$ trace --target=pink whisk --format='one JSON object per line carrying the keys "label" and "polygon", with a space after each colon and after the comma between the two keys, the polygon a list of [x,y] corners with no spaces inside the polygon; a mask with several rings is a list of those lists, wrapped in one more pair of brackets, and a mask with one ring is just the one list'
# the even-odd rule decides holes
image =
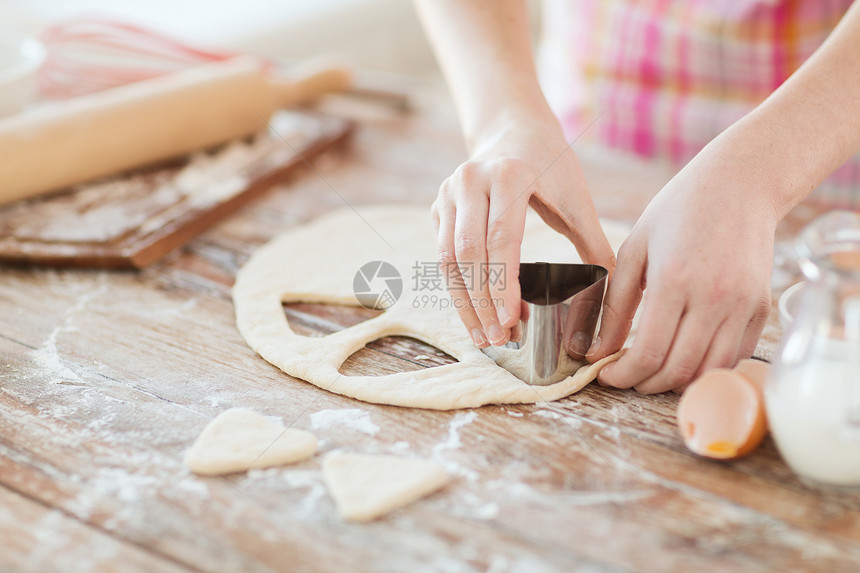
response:
{"label": "pink whisk", "polygon": [[40,37],[46,48],[47,56],[39,77],[41,93],[50,99],[65,99],[149,78],[201,63],[226,59],[236,56],[236,52],[199,49],[161,33],[132,24],[108,20],[83,19],[64,22],[47,28]]}

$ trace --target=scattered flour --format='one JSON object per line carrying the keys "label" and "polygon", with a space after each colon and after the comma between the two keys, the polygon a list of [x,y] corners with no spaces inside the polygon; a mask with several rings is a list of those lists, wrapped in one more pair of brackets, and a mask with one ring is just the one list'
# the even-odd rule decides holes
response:
{"label": "scattered flour", "polygon": [[389,449],[390,452],[396,454],[403,454],[407,452],[411,447],[410,443],[405,441],[398,441],[392,445]]}
{"label": "scattered flour", "polygon": [[190,298],[181,304],[176,306],[171,306],[159,309],[149,310],[147,311],[150,316],[181,316],[196,307],[198,300],[197,298]]}
{"label": "scattered flour", "polygon": [[437,444],[433,448],[433,458],[442,464],[450,474],[460,475],[464,477],[469,481],[473,481],[477,480],[478,476],[477,472],[445,458],[443,454],[445,451],[458,449],[462,444],[459,433],[461,428],[473,422],[478,416],[477,412],[473,410],[471,411],[458,413],[449,423],[448,436],[446,440]]}
{"label": "scattered flour", "polygon": [[458,502],[459,508],[463,515],[473,519],[486,520],[491,520],[496,518],[499,513],[499,507],[497,503],[493,502],[489,502],[475,494],[470,492],[463,492],[460,496],[460,501]]}
{"label": "scattered flour", "polygon": [[559,414],[558,420],[560,420],[569,427],[574,430],[580,429],[583,425],[583,420],[579,418],[572,416],[566,416],[562,414]]}
{"label": "scattered flour", "polygon": [[533,414],[547,419],[556,420],[561,420],[570,427],[575,430],[579,429],[583,424],[583,420],[573,415],[567,415],[552,406],[545,404],[545,407],[532,411]]}
{"label": "scattered flour", "polygon": [[57,338],[59,334],[78,331],[77,327],[69,326],[63,326],[54,328],[47,339],[40,348],[33,351],[33,356],[37,364],[48,373],[59,380],[54,380],[55,382],[62,381],[74,382],[83,384],[82,380],[73,370],[66,366],[60,357],[57,345]]}
{"label": "scattered flour", "polygon": [[330,409],[317,412],[310,416],[312,430],[322,430],[329,429],[334,426],[341,426],[361,432],[373,436],[379,432],[380,428],[371,420],[368,412],[360,409]]}
{"label": "scattered flour", "polygon": [[475,518],[483,520],[493,520],[498,516],[499,512],[499,507],[497,503],[493,502],[489,502],[477,508],[474,515]]}
{"label": "scattered flour", "polygon": [[93,536],[83,542],[69,531],[73,527],[69,525],[70,519],[56,509],[48,513],[30,530],[36,542],[27,556],[23,570],[46,571],[57,567],[56,555],[62,555],[66,565],[73,564],[74,570],[85,571],[96,570],[118,557],[120,544],[106,536]]}
{"label": "scattered flour", "polygon": [[493,556],[488,569],[487,568],[487,573],[506,573],[510,571],[510,567],[511,563],[509,558],[507,556],[498,554]]}
{"label": "scattered flour", "polygon": [[295,470],[282,473],[282,477],[287,484],[292,488],[299,489],[307,489],[307,492],[303,495],[301,503],[292,513],[297,517],[302,518],[310,515],[315,512],[319,500],[326,496],[326,489],[322,481],[322,477],[320,471],[300,470]]}
{"label": "scattered flour", "polygon": [[190,494],[192,497],[205,498],[209,497],[209,487],[204,481],[196,477],[189,477],[179,481],[177,487],[185,493]]}
{"label": "scattered flour", "polygon": [[108,285],[105,281],[105,274],[98,274],[98,288],[82,294],[75,303],[65,311],[63,324],[54,328],[42,346],[32,352],[37,365],[41,367],[45,373],[54,378],[54,382],[69,382],[83,384],[83,380],[70,368],[66,364],[60,356],[57,344],[59,334],[75,332],[80,329],[72,324],[76,315],[86,310],[88,306],[93,300],[107,292]]}
{"label": "scattered flour", "polygon": [[525,498],[535,501],[541,501],[547,504],[556,504],[560,507],[565,506],[586,506],[633,502],[653,496],[657,493],[657,489],[638,489],[626,491],[599,491],[571,490],[560,492],[555,492],[548,495],[542,493],[525,483],[517,481],[494,480],[486,482],[485,486],[488,491],[502,491],[507,497],[518,498]]}
{"label": "scattered flour", "polygon": [[75,499],[70,502],[69,507],[70,512],[79,518],[86,520],[90,519],[92,512],[96,509],[106,500],[113,500],[119,507],[112,517],[105,522],[105,528],[112,529],[123,523],[127,523],[140,518],[144,515],[146,502],[157,495],[159,480],[153,476],[142,474],[135,474],[118,467],[102,467]]}
{"label": "scattered flour", "polygon": [[653,490],[633,490],[629,491],[574,491],[568,492],[563,496],[566,503],[579,506],[598,505],[618,503],[628,503],[641,500],[653,496],[656,492]]}

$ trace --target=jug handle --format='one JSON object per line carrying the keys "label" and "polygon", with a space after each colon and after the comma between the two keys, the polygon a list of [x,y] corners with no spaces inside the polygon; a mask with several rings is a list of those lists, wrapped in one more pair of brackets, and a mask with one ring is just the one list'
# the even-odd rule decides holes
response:
{"label": "jug handle", "polygon": [[851,357],[846,361],[845,384],[846,399],[845,424],[844,430],[856,438],[860,438],[860,297],[853,297],[845,301],[845,339],[850,351]]}

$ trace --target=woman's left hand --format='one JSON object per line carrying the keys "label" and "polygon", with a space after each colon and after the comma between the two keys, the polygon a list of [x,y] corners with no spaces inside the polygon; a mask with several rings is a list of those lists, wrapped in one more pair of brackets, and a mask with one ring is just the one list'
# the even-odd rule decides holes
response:
{"label": "woman's left hand", "polygon": [[715,141],[671,180],[652,201],[619,251],[616,272],[607,291],[600,331],[586,358],[593,362],[620,349],[627,338],[640,299],[644,305],[633,346],[617,361],[605,367],[598,376],[600,384],[648,393],[681,390],[707,368],[730,367],[753,352],[770,312],[770,282],[775,228],[779,217],[771,199],[773,191],[751,158]]}

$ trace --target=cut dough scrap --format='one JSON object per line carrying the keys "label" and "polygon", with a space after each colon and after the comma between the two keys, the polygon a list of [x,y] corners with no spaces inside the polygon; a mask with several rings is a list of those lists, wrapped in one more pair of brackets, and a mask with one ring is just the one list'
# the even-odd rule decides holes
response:
{"label": "cut dough scrap", "polygon": [[[569,376],[549,386],[530,386],[500,366],[474,346],[455,309],[441,304],[450,300],[442,285],[435,292],[416,279],[416,269],[434,265],[437,259],[433,227],[425,205],[382,205],[360,207],[360,216],[351,209],[342,209],[284,233],[256,251],[237,276],[233,292],[238,330],[252,349],[285,372],[332,392],[373,403],[442,410],[478,407],[487,404],[533,403],[556,400],[580,390],[594,379],[604,365],[618,358],[618,353],[592,365],[566,360],[564,365]],[[353,290],[353,280],[360,267],[370,261],[387,261],[397,268],[402,278],[402,295],[382,315],[320,338],[302,337],[291,330],[283,310],[283,303],[300,302],[358,306]],[[390,335],[408,336],[433,345],[459,361],[451,365],[379,376],[355,376],[339,374],[339,368],[348,357],[369,342]],[[581,262],[571,243],[530,212],[527,217],[521,254],[524,261]],[[603,226],[611,245],[617,250],[630,230],[627,226],[604,221]]]}
{"label": "cut dough scrap", "polygon": [[430,460],[402,458],[394,456],[333,452],[323,460],[323,478],[342,518],[351,521],[370,521],[428,495],[443,487],[449,480],[446,470],[439,464]]}
{"label": "cut dough scrap", "polygon": [[308,431],[286,428],[282,425],[250,410],[239,408],[233,408],[220,414],[205,427],[198,438],[185,455],[184,462],[194,473],[202,475],[217,475],[243,471],[252,468],[264,468],[284,465],[304,460],[314,455],[317,449],[317,437]]}

